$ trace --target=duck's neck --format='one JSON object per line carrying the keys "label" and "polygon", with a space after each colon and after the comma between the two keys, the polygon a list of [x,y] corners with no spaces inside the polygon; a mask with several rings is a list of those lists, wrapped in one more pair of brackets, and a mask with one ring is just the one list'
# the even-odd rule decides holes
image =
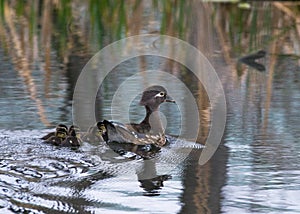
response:
{"label": "duck's neck", "polygon": [[152,110],[147,106],[145,106],[146,111],[146,115],[144,119],[141,123],[144,124],[149,124],[149,120],[151,113],[152,115]]}
{"label": "duck's neck", "polygon": [[162,123],[160,117],[160,111],[159,113],[158,108],[154,109],[149,108],[151,107],[145,106],[146,110],[146,115],[143,121],[142,120],[142,124],[146,124],[150,126],[151,128],[150,132],[154,134],[163,134],[164,132],[163,124]]}

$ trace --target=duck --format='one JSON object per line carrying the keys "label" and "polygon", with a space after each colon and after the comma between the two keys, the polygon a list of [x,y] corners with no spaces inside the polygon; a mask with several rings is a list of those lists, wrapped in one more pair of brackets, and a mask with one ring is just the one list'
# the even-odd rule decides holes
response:
{"label": "duck", "polygon": [[81,137],[80,139],[79,128],[77,126],[73,125],[69,128],[68,136],[59,144],[59,146],[66,147],[71,147],[75,148],[76,147],[80,147],[80,146],[82,142]]}
{"label": "duck", "polygon": [[42,139],[43,139],[45,143],[49,143],[57,146],[59,145],[67,138],[68,134],[68,129],[66,125],[62,124],[58,124],[56,127],[56,131],[54,132],[52,132],[41,138]]}
{"label": "duck", "polygon": [[135,151],[135,152],[140,150],[147,151],[156,150],[164,146],[167,142],[164,129],[159,116],[159,105],[165,102],[170,102],[174,103],[175,101],[171,100],[167,93],[166,89],[163,87],[158,85],[154,85],[149,87],[145,89],[143,93],[140,101],[140,105],[145,106],[146,111],[146,115],[144,119],[141,123],[137,124],[133,123],[124,125],[120,123],[112,121],[104,120],[97,123],[97,126],[100,131],[105,142],[111,145],[114,143],[137,145],[130,149]]}
{"label": "duck", "polygon": [[55,136],[56,136],[56,132],[59,128],[59,130],[63,130],[64,129],[67,133],[68,131],[68,127],[64,124],[60,123],[62,124],[58,124],[56,127],[56,131],[48,133],[48,134],[40,138],[43,140],[48,140],[50,137]]}
{"label": "duck", "polygon": [[146,115],[145,117],[139,124],[135,123],[131,123],[126,125],[126,126],[129,130],[137,132],[146,134],[153,133],[155,134],[164,132],[160,119],[159,114],[159,107],[162,103],[166,102],[175,103],[175,101],[168,96],[167,91],[163,86],[158,85],[154,85],[147,88],[143,91],[141,99],[139,103],[139,105],[144,106],[146,111]]}
{"label": "duck", "polygon": [[[151,136],[152,138],[156,138],[157,144],[161,145],[165,140],[162,134],[164,132],[159,116],[159,105],[165,102],[175,103],[175,101],[170,98],[167,93],[167,90],[163,87],[159,85],[154,85],[147,88],[143,91],[141,99],[139,103],[140,105],[145,107],[146,115],[144,119],[139,123],[132,123],[123,125],[119,123],[115,122],[110,123],[111,127],[116,127],[116,130],[123,132],[136,132],[137,135],[141,134],[152,134],[148,136]],[[90,127],[87,132],[83,135],[82,140],[86,142],[94,143],[99,142],[104,142],[103,135],[102,137],[104,124],[109,125],[108,121],[103,122],[97,123]],[[136,144],[143,144],[135,140]],[[154,140],[149,138],[149,142],[153,142],[151,141]],[[145,136],[141,138],[145,140]]]}
{"label": "duck", "polygon": [[70,126],[68,130],[68,134],[69,136],[73,136],[75,133],[75,135],[78,139],[78,140],[81,144],[82,140],[82,138],[81,140],[83,132],[81,132],[79,126],[73,124],[73,125]]}

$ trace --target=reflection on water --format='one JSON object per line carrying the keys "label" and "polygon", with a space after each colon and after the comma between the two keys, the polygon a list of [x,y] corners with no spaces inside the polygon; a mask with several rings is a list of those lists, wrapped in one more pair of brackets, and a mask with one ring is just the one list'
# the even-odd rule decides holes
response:
{"label": "reflection on water", "polygon": [[[298,110],[300,105],[299,62],[299,3],[263,2],[251,2],[244,5],[227,3],[221,4],[203,3],[199,1],[138,1],[123,1],[5,1],[0,4],[0,67],[0,209],[1,213],[51,213],[63,211],[73,213],[221,213],[299,213],[299,177],[300,135],[298,130],[300,118]],[[105,144],[93,145],[87,143],[77,150],[58,148],[41,143],[40,138],[59,122],[72,123],[72,102],[73,90],[81,70],[90,58],[102,47],[120,38],[141,33],[160,33],[178,37],[188,41],[203,52],[212,63],[222,81],[226,96],[228,109],[226,131],[221,145],[211,160],[202,166],[197,164],[201,150],[190,142],[182,141],[164,148],[157,155],[155,161],[138,159],[130,160],[113,153]],[[140,71],[151,70],[163,70],[184,82],[197,99],[202,126],[197,141],[203,143],[208,136],[211,104],[203,87],[187,69],[174,61],[152,56],[144,56],[131,59],[120,64],[107,76],[97,95],[96,112],[98,119],[111,117],[111,101],[115,92],[125,80]],[[176,135],[181,123],[188,118],[181,118],[179,106],[163,104],[161,110],[168,120],[167,132]],[[132,82],[131,92],[137,95],[130,104],[130,120],[137,122],[144,116],[144,109],[137,105],[141,91],[147,80]],[[244,64],[237,63],[239,58],[253,54],[262,49],[267,55],[254,61],[266,69],[262,72]],[[170,82],[169,86],[175,98],[186,97],[180,85]],[[187,159],[186,154],[194,148]],[[94,85],[87,83],[86,88]]]}

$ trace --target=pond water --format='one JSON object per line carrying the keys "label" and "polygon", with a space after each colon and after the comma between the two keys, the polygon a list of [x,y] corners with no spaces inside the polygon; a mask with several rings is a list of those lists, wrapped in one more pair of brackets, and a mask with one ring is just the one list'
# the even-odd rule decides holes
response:
{"label": "pond water", "polygon": [[[299,138],[300,116],[298,110],[300,106],[300,91],[299,30],[292,14],[296,14],[294,5],[268,2],[243,4],[227,4],[177,1],[129,1],[86,2],[76,1],[31,1],[26,3],[19,1],[1,3],[0,51],[0,213],[280,213],[300,213],[300,145]],[[211,62],[223,85],[227,106],[226,125],[221,144],[211,159],[202,166],[197,163],[202,150],[200,144],[204,144],[210,130],[210,109],[214,107],[206,92],[189,70],[179,63],[157,56],[143,56],[130,59],[116,65],[99,88],[95,79],[102,75],[101,70],[86,83],[86,90],[99,90],[95,103],[96,119],[118,118],[122,121],[127,119],[122,112],[129,103],[129,120],[137,122],[144,118],[144,110],[138,103],[143,88],[151,83],[166,84],[169,92],[176,100],[177,104],[165,103],[160,107],[167,123],[166,132],[178,136],[182,123],[187,124],[197,116],[188,114],[190,107],[183,102],[189,94],[185,92],[186,86],[197,102],[201,123],[196,145],[187,140],[177,142],[162,149],[153,160],[133,159],[122,157],[110,150],[105,143],[93,144],[85,143],[77,150],[57,147],[42,143],[40,137],[54,129],[55,125],[62,122],[70,126],[74,120],[72,113],[73,95],[77,79],[86,63],[103,47],[121,38],[145,33],[164,34],[183,39],[198,48]],[[243,64],[237,59],[262,49],[266,51],[266,55],[257,60],[260,69]],[[124,82],[128,85],[123,105],[112,107],[112,99]],[[167,82],[159,71],[163,71],[179,80],[181,85],[174,80]],[[154,44],[146,39],[140,42],[147,47]],[[151,75],[138,73],[149,70]],[[115,62],[113,57],[105,62]],[[81,97],[84,104],[88,97]],[[83,122],[86,115],[82,112]],[[133,99],[127,99],[134,93]],[[128,80],[138,74],[137,78]],[[186,16],[187,10],[191,16]]]}

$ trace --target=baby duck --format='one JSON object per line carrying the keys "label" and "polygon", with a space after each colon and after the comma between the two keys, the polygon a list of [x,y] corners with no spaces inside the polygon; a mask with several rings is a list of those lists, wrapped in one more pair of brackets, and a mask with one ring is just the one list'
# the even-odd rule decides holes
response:
{"label": "baby duck", "polygon": [[60,146],[67,147],[78,147],[80,146],[82,141],[81,140],[79,133],[79,130],[77,126],[73,126],[73,125],[69,128],[69,132],[67,137],[61,142]]}
{"label": "baby duck", "polygon": [[69,127],[68,134],[69,136],[73,136],[71,135],[74,134],[75,131],[76,136],[81,144],[82,140],[82,132],[81,132],[79,127],[76,125],[72,125]]}
{"label": "baby duck", "polygon": [[[54,132],[52,132],[47,135],[41,138],[43,139],[45,143],[48,143],[59,146],[66,138],[68,134],[67,126],[66,126],[63,124],[59,124],[58,126],[57,124],[56,131]],[[46,138],[47,137],[49,138]]]}
{"label": "baby duck", "polygon": [[[56,131],[52,132],[51,132],[46,135],[40,138],[43,140],[46,140],[50,138],[51,137],[56,135]],[[56,130],[59,129],[64,129],[68,131],[68,127],[64,124],[59,124],[56,126]]]}

